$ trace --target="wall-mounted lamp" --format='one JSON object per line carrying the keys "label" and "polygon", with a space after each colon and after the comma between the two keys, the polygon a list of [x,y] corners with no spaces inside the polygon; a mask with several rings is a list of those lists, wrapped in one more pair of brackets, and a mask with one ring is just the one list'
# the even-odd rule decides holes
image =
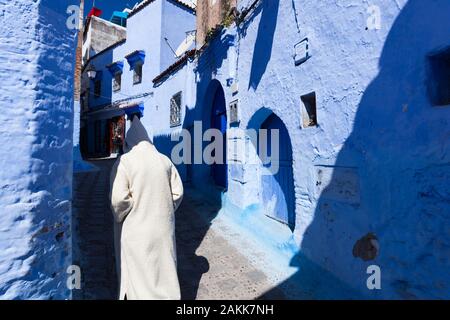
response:
{"label": "wall-mounted lamp", "polygon": [[90,64],[87,69],[86,71],[89,79],[93,80],[95,79],[97,75],[97,71],[96,70],[92,64]]}

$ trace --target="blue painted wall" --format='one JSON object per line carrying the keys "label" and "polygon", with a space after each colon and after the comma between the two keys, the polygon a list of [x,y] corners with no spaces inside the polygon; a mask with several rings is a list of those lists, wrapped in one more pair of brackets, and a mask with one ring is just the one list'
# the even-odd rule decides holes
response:
{"label": "blue painted wall", "polygon": [[[122,90],[118,93],[114,93],[112,99],[115,101],[130,96],[145,92],[149,92],[153,91],[153,85],[152,81],[160,72],[160,68],[161,28],[163,18],[162,13],[163,0],[158,0],[147,6],[147,7],[128,19],[127,26],[127,39],[125,44],[113,51],[113,61],[124,60],[124,72],[122,76]],[[143,74],[142,83],[137,85],[133,85],[133,72],[125,58],[125,56],[137,50],[144,50],[146,55],[143,67]]]}
{"label": "blue painted wall", "polygon": [[168,0],[163,2],[162,11],[163,22],[162,22],[161,29],[160,73],[163,71],[176,61],[176,59],[172,51],[163,38],[167,38],[174,51],[177,50],[178,46],[185,40],[187,35],[186,32],[195,30],[196,27],[195,22],[195,17],[192,10],[190,10],[174,1]]}
{"label": "blue painted wall", "polygon": [[[241,127],[264,120],[268,112],[256,112],[261,108],[270,109],[280,117],[288,128],[293,145],[296,206],[296,226],[293,237],[302,250],[290,263],[304,256],[369,298],[426,298],[450,296],[448,269],[450,241],[448,230],[449,194],[449,107],[437,108],[431,105],[427,96],[427,68],[427,56],[430,52],[450,46],[449,25],[444,13],[450,9],[447,1],[378,1],[382,17],[380,30],[367,30],[368,6],[363,0],[348,6],[341,6],[338,2],[322,3],[315,1],[266,1],[256,10],[249,23],[239,28],[239,74]],[[258,174],[258,166],[249,165],[243,169],[248,176],[229,189],[229,200],[242,209],[260,201],[260,181],[250,178]],[[379,238],[380,252],[375,260],[366,262],[352,256],[352,250],[356,241],[371,231]],[[318,127],[302,128],[300,96],[313,91],[317,93]],[[305,37],[309,38],[312,58],[296,68],[292,57],[294,45]],[[366,267],[372,264],[380,265],[382,273],[382,291],[369,291],[366,286]],[[299,281],[301,271],[285,283]],[[293,3],[297,10],[298,31]]]}
{"label": "blue painted wall", "polygon": [[[449,257],[448,211],[449,159],[449,109],[432,107],[427,96],[427,69],[427,54],[449,46],[448,22],[443,13],[449,5],[444,1],[411,0],[396,3],[388,1],[378,3],[381,15],[381,30],[366,29],[369,5],[362,1],[344,7],[335,2],[324,4],[311,1],[264,1],[243,25],[224,31],[198,60],[196,88],[197,95],[195,116],[207,126],[210,104],[208,93],[213,91],[217,81],[224,87],[227,103],[239,98],[240,128],[258,128],[272,112],[281,118],[288,129],[293,146],[294,183],[296,203],[295,229],[291,238],[287,229],[276,234],[259,235],[262,245],[279,251],[281,247],[290,248],[284,252],[291,259],[280,260],[280,264],[299,266],[299,272],[282,284],[287,286],[292,282],[300,283],[305,276],[301,270],[304,265],[316,265],[316,269],[326,272],[352,292],[352,297],[383,298],[416,298],[449,297],[448,277]],[[269,225],[263,214],[269,214],[262,198],[261,166],[249,140],[233,133],[236,128],[230,127],[228,143],[248,147],[249,163],[230,165],[228,189],[223,200],[224,209],[238,221],[249,221],[248,215],[253,213],[259,222],[246,223],[250,232],[261,233],[261,225]],[[353,256],[352,251],[356,242],[371,231],[378,237],[380,252],[375,260],[366,262]],[[315,91],[317,98],[318,126],[303,128],[301,95]],[[294,45],[307,37],[309,41],[311,58],[301,66],[294,66]],[[382,273],[382,291],[367,290],[367,267],[373,264],[380,266]],[[199,166],[194,173],[194,184],[201,188],[210,189],[208,166]],[[239,82],[239,95],[233,96],[226,83],[231,77]],[[337,292],[327,293],[327,297],[341,297]],[[240,1],[240,7],[247,5],[246,1]],[[229,47],[227,38],[235,41]]]}
{"label": "blue painted wall", "polygon": [[[89,106],[91,110],[96,110],[112,103],[112,96],[113,92],[112,87],[112,76],[106,67],[109,64],[113,62],[113,51],[107,51],[100,54],[94,59],[89,63],[94,67],[97,72],[97,76],[95,80],[90,80],[89,81],[90,86],[89,97]],[[101,92],[98,97],[94,95],[94,89],[96,80],[101,80]]]}
{"label": "blue painted wall", "polygon": [[0,299],[67,299],[72,295],[66,286],[67,268],[71,263],[71,242],[70,227],[71,219],[73,100],[73,67],[75,48],[76,31],[66,28],[67,10],[72,1],[43,0],[39,1],[21,0],[0,3],[2,17],[0,63],[0,77],[2,84],[0,91],[0,134],[3,146],[0,150],[0,230]]}

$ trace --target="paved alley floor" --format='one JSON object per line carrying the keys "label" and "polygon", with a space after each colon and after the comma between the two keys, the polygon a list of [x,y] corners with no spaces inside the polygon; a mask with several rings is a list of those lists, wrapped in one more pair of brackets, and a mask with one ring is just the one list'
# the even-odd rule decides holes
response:
{"label": "paved alley floor", "polygon": [[[194,190],[187,187],[183,202],[176,214],[176,230],[179,276],[183,299],[255,299],[259,297],[285,299],[284,291],[276,288],[277,274],[270,278],[261,269],[267,269],[262,258],[263,252],[250,249],[252,256],[242,254],[239,248],[246,247],[248,253],[251,245],[241,234],[216,217],[219,210],[219,205],[207,200]],[[113,242],[112,214],[109,208],[108,192],[109,188],[109,174],[113,160],[92,162],[99,170],[74,174],[74,222],[74,263],[80,265],[82,273],[82,288],[74,292],[74,299],[116,299],[117,292]],[[270,290],[270,295],[263,295]]]}
{"label": "paved alley floor", "polygon": [[117,285],[114,256],[113,218],[109,205],[109,173],[114,161],[113,160],[92,162],[99,170],[76,173],[74,174],[73,191],[73,215],[72,219],[73,263],[81,267],[81,290],[73,290],[73,299],[115,299],[117,295]]}
{"label": "paved alley floor", "polygon": [[[216,219],[219,207],[191,189],[187,189],[186,195],[181,206],[176,215],[176,229],[179,277],[183,299],[257,299],[275,286],[260,269],[260,265],[251,261],[241,253],[237,247],[233,245],[221,235],[226,234],[235,238],[236,242],[245,245],[246,239],[240,239],[241,235],[235,232],[221,220]],[[280,290],[273,298],[285,298]]]}

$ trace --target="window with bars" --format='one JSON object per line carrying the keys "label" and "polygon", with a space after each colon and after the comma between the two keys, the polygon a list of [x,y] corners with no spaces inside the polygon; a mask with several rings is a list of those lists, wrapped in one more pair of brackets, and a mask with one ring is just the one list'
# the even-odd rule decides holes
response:
{"label": "window with bars", "polygon": [[121,85],[122,73],[120,72],[115,73],[115,74],[113,78],[113,91],[116,92],[120,91],[121,89]]}
{"label": "window with bars", "polygon": [[142,77],[143,71],[142,73],[143,68],[143,64],[142,63],[138,63],[134,66],[133,83],[134,84],[140,84],[142,81]]}
{"label": "window with bars", "polygon": [[179,92],[172,97],[170,101],[170,125],[171,127],[175,127],[181,125],[181,112],[182,96],[182,92]]}

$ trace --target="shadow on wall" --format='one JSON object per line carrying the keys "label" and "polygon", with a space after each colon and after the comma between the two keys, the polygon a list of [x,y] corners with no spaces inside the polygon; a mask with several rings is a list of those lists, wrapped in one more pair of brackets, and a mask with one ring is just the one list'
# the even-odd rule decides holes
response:
{"label": "shadow on wall", "polygon": [[[256,40],[254,49],[250,76],[249,89],[252,88],[256,90],[266,70],[271,57],[275,31],[276,27],[280,0],[263,0],[262,5],[258,6],[253,15],[256,16],[262,11]],[[251,22],[247,22],[247,24]]]}
{"label": "shadow on wall", "polygon": [[[193,172],[202,168],[203,164],[179,164],[177,168],[185,186],[185,193],[184,200],[177,212],[175,221],[176,225],[175,230],[176,235],[178,276],[181,290],[181,295],[182,299],[192,300],[196,299],[200,281],[204,273],[208,272],[209,268],[209,261],[204,257],[196,253],[211,225],[212,221],[217,215],[222,205],[220,190],[211,187],[210,181],[200,181],[206,185],[204,187],[209,187],[208,199],[212,202],[208,205],[205,205],[205,200],[199,193],[199,191],[191,187],[194,184],[192,180]],[[173,149],[175,145],[181,142],[171,140],[171,134],[155,136],[153,140],[156,147],[160,152],[170,157]],[[183,128],[189,130],[193,139],[193,134],[192,125],[194,117],[194,112],[186,107],[186,113],[184,119]],[[190,149],[191,161],[194,161],[193,146],[194,140],[189,141],[183,141],[184,147],[178,156],[182,157]],[[196,209],[203,209],[202,212],[195,212]]]}
{"label": "shadow on wall", "polygon": [[[186,180],[190,182],[195,189],[186,188],[186,197],[191,199],[182,203],[176,221],[178,268],[182,299],[196,299],[201,276],[209,270],[209,262],[204,256],[197,256],[196,252],[203,240],[211,225],[212,220],[216,217],[222,205],[222,191],[215,186],[211,174],[211,166],[202,163],[183,166],[186,174]],[[193,126],[195,121],[201,121],[204,131],[211,127],[211,115],[214,96],[217,89],[221,85],[220,81],[216,80],[217,72],[227,58],[227,50],[234,42],[234,36],[222,32],[212,39],[205,50],[199,58],[198,66],[195,71],[198,76],[196,92],[196,106],[191,109],[186,108],[182,128],[190,131],[193,138]],[[199,192],[205,194],[212,204],[200,214],[191,210],[202,207],[204,200],[198,197]],[[191,144],[191,152],[192,158],[194,153],[194,140]],[[203,142],[202,150],[209,143]],[[155,141],[155,145],[160,144]]]}
{"label": "shadow on wall", "polygon": [[[411,299],[420,298],[450,298],[450,253],[450,198],[449,107],[432,107],[427,94],[427,87],[436,80],[429,71],[428,56],[432,51],[450,46],[449,22],[450,3],[446,0],[410,0],[403,8],[389,32],[379,63],[381,71],[364,93],[357,112],[353,130],[338,155],[335,168],[316,166],[317,181],[319,186],[321,182],[329,181],[321,191],[313,221],[308,228],[301,244],[302,252],[292,259],[291,264],[299,267],[299,271],[265,296],[269,297],[278,289],[304,283],[308,278],[308,265],[313,261],[345,282],[367,297]],[[366,271],[369,265],[378,265],[381,270],[381,290],[368,290],[366,282],[369,276]],[[344,298],[338,286],[335,292],[327,291],[327,297]]]}
{"label": "shadow on wall", "polygon": [[[192,127],[195,121],[201,121],[203,132],[211,127],[213,105],[215,94],[221,86],[225,89],[225,84],[221,83],[220,80],[226,81],[217,75],[217,70],[220,70],[224,61],[226,61],[229,47],[233,46],[236,38],[233,34],[226,33],[226,30],[222,30],[220,34],[218,34],[211,40],[206,49],[200,56],[198,62],[198,66],[195,71],[198,76],[196,94],[196,103],[195,107],[191,113],[186,115],[183,125],[184,128],[188,129]],[[194,186],[207,193],[212,190],[211,186],[214,185],[213,179],[211,173],[211,166],[205,164],[193,165],[193,178]],[[203,151],[210,142],[203,142],[202,147]],[[214,195],[219,195],[214,190]],[[216,201],[221,201],[220,198]]]}

